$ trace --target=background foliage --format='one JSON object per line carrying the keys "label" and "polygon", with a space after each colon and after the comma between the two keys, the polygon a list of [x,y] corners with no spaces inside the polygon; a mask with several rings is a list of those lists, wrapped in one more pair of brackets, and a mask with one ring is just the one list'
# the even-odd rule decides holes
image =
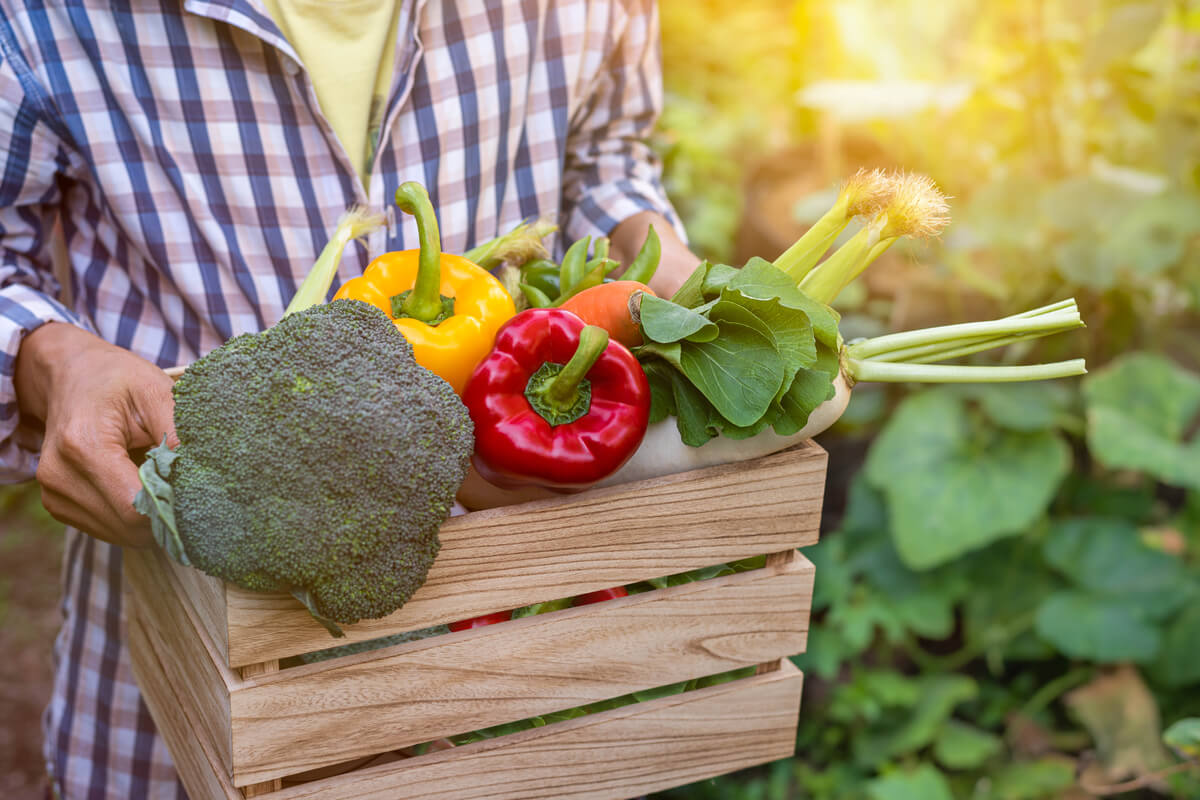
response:
{"label": "background foliage", "polygon": [[758,2],[662,0],[667,100],[658,140],[669,188],[701,253],[734,263],[781,252],[828,203],[837,179],[864,165],[929,173],[950,196],[954,222],[940,241],[881,259],[858,288],[839,299],[847,330],[864,334],[1008,314],[1074,294],[1090,328],[1007,358],[1087,356],[1091,373],[1085,380],[1023,386],[882,389],[859,386],[843,424],[822,438],[832,457],[823,541],[805,552],[818,568],[809,652],[796,660],[807,674],[796,759],[660,795],[671,798],[902,800],[1200,796],[1200,769],[1188,763],[1200,745],[1200,481],[1200,6],[1193,2],[1025,0]]}

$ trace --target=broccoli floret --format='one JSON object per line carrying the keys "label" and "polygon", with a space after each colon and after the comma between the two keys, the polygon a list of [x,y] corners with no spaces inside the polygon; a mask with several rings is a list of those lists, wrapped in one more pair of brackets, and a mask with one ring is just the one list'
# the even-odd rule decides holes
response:
{"label": "broccoli floret", "polygon": [[438,529],[448,516],[458,488],[466,476],[474,430],[466,409],[446,381],[415,362],[411,346],[383,311],[361,301],[339,300],[291,315],[262,333],[240,335],[190,366],[175,385],[175,425],[180,442],[174,452],[158,447],[142,470],[144,488],[137,505],[149,513],[166,550],[195,567],[250,590],[291,592],[337,636],[337,624],[384,616],[403,605],[422,584],[439,548]]}

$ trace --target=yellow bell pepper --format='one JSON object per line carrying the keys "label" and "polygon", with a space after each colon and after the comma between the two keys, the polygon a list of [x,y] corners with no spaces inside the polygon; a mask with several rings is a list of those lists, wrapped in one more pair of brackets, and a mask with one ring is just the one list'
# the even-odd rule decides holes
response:
{"label": "yellow bell pepper", "polygon": [[396,204],[417,219],[420,249],[386,253],[372,260],[362,276],[343,283],[334,297],[366,301],[388,313],[414,349],[416,361],[447,381],[460,395],[473,370],[491,350],[498,329],[517,312],[512,297],[492,274],[462,257],[441,252],[437,220],[426,190],[417,182],[406,182],[397,189]]}

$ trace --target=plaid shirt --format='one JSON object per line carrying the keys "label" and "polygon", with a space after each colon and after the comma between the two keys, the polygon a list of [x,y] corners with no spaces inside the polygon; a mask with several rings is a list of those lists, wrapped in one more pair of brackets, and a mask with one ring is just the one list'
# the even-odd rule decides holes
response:
{"label": "plaid shirt", "polygon": [[[341,213],[355,202],[384,209],[402,180],[418,180],[428,187],[441,219],[446,250],[459,253],[531,216],[557,213],[567,240],[609,232],[619,220],[646,208],[674,218],[660,186],[656,161],[642,141],[653,125],[661,100],[656,12],[650,0],[403,0],[393,85],[368,188],[363,186],[320,110],[310,82],[293,50],[256,0],[159,0],[57,3],[0,1],[0,480],[27,480],[36,468],[37,436],[19,417],[12,378],[21,337],[49,320],[81,325],[163,367],[185,363],[241,332],[257,331],[275,322]],[[131,677],[125,648],[120,598],[121,551],[69,529],[64,568],[63,627],[57,640],[55,692],[45,718],[45,756],[59,792],[65,798],[176,798],[184,795]],[[362,272],[370,254],[416,245],[415,225],[402,215],[345,256],[340,281]],[[62,305],[50,265],[50,231],[58,218],[65,232],[73,306]]]}

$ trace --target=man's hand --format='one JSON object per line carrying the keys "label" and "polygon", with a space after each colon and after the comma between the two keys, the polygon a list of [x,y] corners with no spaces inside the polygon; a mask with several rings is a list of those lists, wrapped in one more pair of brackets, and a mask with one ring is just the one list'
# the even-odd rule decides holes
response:
{"label": "man's hand", "polygon": [[24,338],[17,358],[15,379],[20,410],[45,422],[45,435],[36,477],[41,486],[43,505],[54,518],[107,541],[122,545],[145,546],[153,542],[148,519],[133,509],[132,502],[141,485],[129,451],[158,445],[166,433],[171,446],[177,443],[173,421],[172,380],[158,367],[77,327],[63,323],[47,323]]}
{"label": "man's hand", "polygon": [[659,266],[649,285],[659,297],[670,298],[691,274],[701,260],[690,252],[669,221],[655,212],[645,211],[634,215],[622,221],[611,232],[611,255],[628,267],[644,242],[649,226],[653,224],[661,242],[662,252]]}

